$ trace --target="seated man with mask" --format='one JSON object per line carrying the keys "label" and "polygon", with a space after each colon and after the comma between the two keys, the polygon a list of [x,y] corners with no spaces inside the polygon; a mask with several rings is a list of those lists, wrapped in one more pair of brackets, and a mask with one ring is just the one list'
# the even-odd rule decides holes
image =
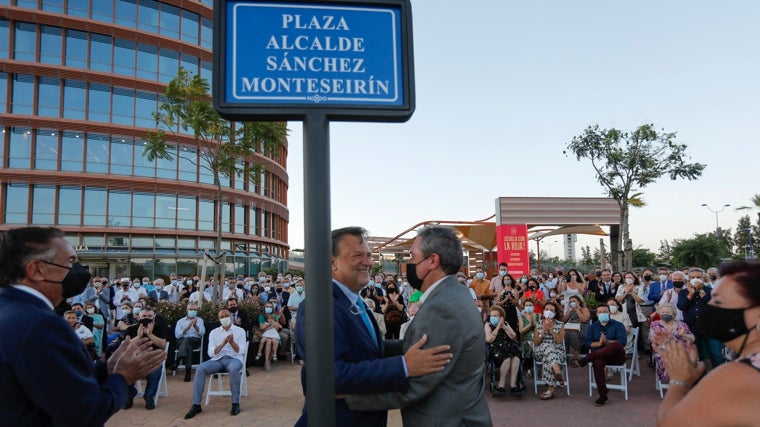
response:
{"label": "seated man with mask", "polygon": [[620,365],[626,362],[625,346],[627,339],[627,334],[624,324],[610,318],[609,307],[603,304],[597,307],[598,322],[589,325],[584,346],[590,349],[590,353],[579,360],[580,366],[586,366],[589,362],[593,363],[594,378],[599,392],[599,397],[595,402],[595,406],[601,406],[608,402],[608,390],[606,384],[605,365]]}

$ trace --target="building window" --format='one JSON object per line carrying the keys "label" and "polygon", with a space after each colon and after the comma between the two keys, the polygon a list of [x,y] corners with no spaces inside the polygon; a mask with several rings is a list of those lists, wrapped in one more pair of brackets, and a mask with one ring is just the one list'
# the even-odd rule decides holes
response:
{"label": "building window", "polygon": [[12,105],[11,112],[15,114],[29,115],[33,115],[34,85],[34,77],[30,75],[16,74],[14,77],[13,84]]}
{"label": "building window", "polygon": [[167,150],[171,157],[171,159],[156,159],[156,163],[157,169],[156,173],[158,178],[176,179],[177,175],[178,156],[177,147],[173,146],[169,146]]}
{"label": "building window", "polygon": [[160,50],[159,69],[159,81],[166,84],[176,77],[179,67],[179,52],[163,48]]}
{"label": "building window", "polygon": [[[31,130],[27,128],[11,128],[10,141],[8,156],[8,168],[16,168],[29,169],[31,160]],[[6,209],[9,207],[6,204]]]}
{"label": "building window", "polygon": [[113,22],[113,0],[92,0],[92,18],[96,20],[107,22]]}
{"label": "building window", "polygon": [[42,0],[42,10],[58,13],[63,13],[63,0]]}
{"label": "building window", "polygon": [[159,5],[158,1],[152,0],[142,0],[139,2],[138,13],[138,29],[153,33],[158,33],[159,11],[158,13]]}
{"label": "building window", "polygon": [[206,18],[202,18],[201,35],[201,47],[205,49],[212,49],[213,45],[213,24],[212,20]]}
{"label": "building window", "polygon": [[61,65],[62,40],[62,32],[61,28],[48,26],[42,26],[41,29],[40,52],[40,62],[55,65]]}
{"label": "building window", "polygon": [[81,188],[75,187],[60,187],[59,191],[58,224],[65,225],[81,225],[82,198],[82,192]]}
{"label": "building window", "polygon": [[89,68],[94,71],[111,72],[113,41],[112,37],[98,34],[91,34],[90,49],[90,57]]}
{"label": "building window", "polygon": [[155,197],[155,227],[160,228],[176,228],[176,219],[178,207],[177,204],[177,196],[173,195],[157,194]]}
{"label": "building window", "polygon": [[68,15],[73,16],[79,17],[88,18],[89,0],[68,0],[66,10]]}
{"label": "building window", "polygon": [[177,228],[182,229],[189,229],[193,230],[196,229],[196,203],[195,198],[179,196],[177,199]]}
{"label": "building window", "polygon": [[242,234],[246,232],[246,222],[247,224],[246,211],[245,206],[237,204],[235,206],[235,220],[234,233]]}
{"label": "building window", "polygon": [[61,170],[66,171],[72,171],[79,172],[83,171],[84,139],[80,133],[70,132],[64,132],[62,136],[61,163]]}
{"label": "building window", "polygon": [[111,160],[110,171],[112,174],[127,175],[132,175],[132,164],[134,145],[133,140],[120,137],[113,137],[110,149],[110,154]]}
{"label": "building window", "polygon": [[113,104],[112,123],[130,126],[134,125],[134,90],[115,87],[113,89]]}
{"label": "building window", "polygon": [[194,44],[198,44],[199,34],[199,15],[195,13],[186,10],[182,10],[182,23],[181,29],[182,35],[181,37],[183,41]]}
{"label": "building window", "polygon": [[198,210],[198,229],[204,231],[213,231],[215,222],[216,222],[215,215],[214,202],[207,200],[200,200]]}
{"label": "building window", "polygon": [[117,24],[129,27],[134,28],[136,27],[137,15],[137,7],[136,0],[116,0],[116,9],[115,18]]}
{"label": "building window", "polygon": [[104,189],[85,188],[84,199],[84,208],[83,225],[96,226],[106,226],[106,215],[107,193]]}
{"label": "building window", "polygon": [[55,188],[51,186],[35,185],[33,189],[32,220],[32,224],[45,225],[54,225],[54,210]]}
{"label": "building window", "polygon": [[[29,188],[27,185],[13,184],[8,184],[5,188],[5,209],[4,222],[7,224],[28,224],[29,192]],[[47,203],[52,205],[49,199]]]}
{"label": "building window", "polygon": [[14,60],[34,62],[36,59],[36,24],[18,22],[15,24],[14,45]]}
{"label": "building window", "polygon": [[110,87],[106,85],[100,84],[90,83],[89,88],[88,115],[90,121],[106,122],[106,123],[110,121]]}
{"label": "building window", "polygon": [[35,152],[34,163],[36,169],[51,170],[57,170],[58,146],[58,137],[56,131],[48,129],[40,129],[36,131]]}
{"label": "building window", "polygon": [[66,66],[80,68],[87,68],[88,47],[88,37],[86,32],[71,30],[66,30],[66,43],[65,64]]}
{"label": "building window", "polygon": [[179,179],[186,181],[197,182],[198,162],[198,153],[196,149],[187,147],[181,147],[179,151]]}
{"label": "building window", "polygon": [[150,228],[154,226],[154,219],[155,211],[154,213],[155,195],[144,193],[133,193],[132,222],[134,227],[141,227]]}
{"label": "building window", "polygon": [[96,134],[87,134],[87,140],[86,171],[93,173],[108,173],[109,148],[109,141],[108,136]]}
{"label": "building window", "polygon": [[129,76],[135,76],[135,42],[117,38],[115,41],[114,50],[114,73]]}
{"label": "building window", "polygon": [[154,46],[140,43],[137,46],[137,77],[152,80],[156,80],[158,67],[158,48]]}
{"label": "building window", "polygon": [[135,126],[147,128],[155,128],[155,120],[152,115],[153,113],[157,111],[158,106],[157,101],[157,96],[155,93],[136,91],[135,102]]}
{"label": "building window", "polygon": [[179,8],[170,5],[166,3],[161,4],[160,21],[160,34],[168,37],[179,38],[180,21]]}
{"label": "building window", "polygon": [[59,117],[60,103],[60,79],[48,77],[40,77],[37,96],[37,113],[39,116],[54,117]]}
{"label": "building window", "polygon": [[135,176],[150,177],[155,177],[155,166],[154,162],[150,161],[144,154],[144,148],[145,142],[136,142],[135,147],[134,172]]}
{"label": "building window", "polygon": [[[0,113],[6,113],[7,93],[8,93],[7,88],[7,74],[3,72],[0,72]],[[2,145],[4,144],[0,144],[0,146]]]}
{"label": "building window", "polygon": [[9,35],[10,34],[9,29],[9,22],[4,19],[0,19],[0,58],[9,58],[8,54],[9,52],[9,46],[8,46],[10,38]]}
{"label": "building window", "polygon": [[108,197],[108,226],[115,227],[129,227],[130,225],[131,206],[132,206],[131,194],[128,192],[110,191]]}
{"label": "building window", "polygon": [[63,108],[63,114],[64,118],[81,120],[85,120],[86,102],[86,85],[84,82],[72,80],[66,80],[64,83],[64,91],[63,95],[64,99]]}

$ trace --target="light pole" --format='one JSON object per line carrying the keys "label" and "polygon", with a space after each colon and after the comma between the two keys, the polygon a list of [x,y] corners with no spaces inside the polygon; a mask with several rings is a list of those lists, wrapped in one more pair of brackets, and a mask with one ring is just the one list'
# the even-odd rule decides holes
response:
{"label": "light pole", "polygon": [[716,239],[719,244],[720,240],[720,231],[718,219],[718,214],[724,210],[725,208],[730,206],[730,204],[725,204],[723,207],[716,211],[709,207],[707,204],[703,203],[701,206],[705,207],[711,212],[715,214],[716,224]]}
{"label": "light pole", "polygon": [[747,257],[745,258],[748,260],[754,260],[754,249],[753,242],[752,229],[750,228],[745,228],[741,229],[747,233],[749,244],[749,253]]}

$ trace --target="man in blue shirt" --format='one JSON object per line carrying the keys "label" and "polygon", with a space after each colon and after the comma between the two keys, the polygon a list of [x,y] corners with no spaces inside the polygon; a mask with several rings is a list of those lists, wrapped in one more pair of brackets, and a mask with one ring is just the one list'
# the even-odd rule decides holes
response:
{"label": "man in blue shirt", "polygon": [[591,350],[590,354],[580,360],[580,364],[585,367],[590,361],[593,365],[594,378],[599,392],[599,397],[595,402],[595,406],[603,406],[608,400],[608,390],[606,384],[605,369],[606,365],[623,365],[626,360],[625,348],[627,337],[627,333],[623,324],[610,318],[609,309],[606,305],[598,305],[596,313],[599,321],[589,325],[584,345]]}

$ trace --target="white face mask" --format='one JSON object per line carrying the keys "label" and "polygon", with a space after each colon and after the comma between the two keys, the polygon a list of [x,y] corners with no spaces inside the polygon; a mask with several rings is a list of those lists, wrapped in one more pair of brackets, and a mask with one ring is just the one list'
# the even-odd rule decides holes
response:
{"label": "white face mask", "polygon": [[694,286],[698,285],[696,284],[702,281],[701,280],[697,278],[693,278],[690,280],[690,284],[693,286]]}
{"label": "white face mask", "polygon": [[617,313],[618,309],[618,307],[614,305],[613,306],[609,306],[609,310],[611,314]]}
{"label": "white face mask", "polygon": [[660,275],[659,277],[661,282],[663,282],[667,280],[667,275]]}
{"label": "white face mask", "polygon": [[633,284],[634,283],[634,279],[630,278],[626,278],[625,281],[626,284],[629,285]]}
{"label": "white face mask", "polygon": [[231,324],[231,318],[229,317],[224,318],[220,319],[221,326],[225,327],[225,328],[230,326]]}
{"label": "white face mask", "polygon": [[544,317],[549,319],[553,319],[555,317],[555,313],[552,311],[544,311]]}
{"label": "white face mask", "polygon": [[93,308],[87,308],[86,311],[88,314],[93,314],[95,311],[95,309]]}

